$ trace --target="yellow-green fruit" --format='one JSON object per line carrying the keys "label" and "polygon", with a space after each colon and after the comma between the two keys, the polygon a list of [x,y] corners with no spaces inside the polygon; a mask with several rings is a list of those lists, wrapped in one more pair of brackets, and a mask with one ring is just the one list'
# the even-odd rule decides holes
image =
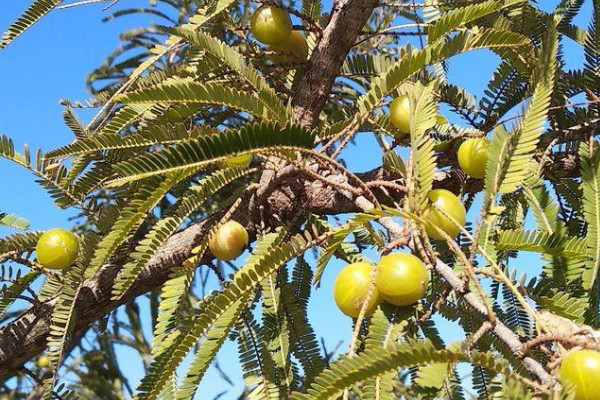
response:
{"label": "yellow-green fruit", "polygon": [[281,44],[268,46],[268,50],[278,53],[272,56],[272,59],[275,64],[294,64],[303,62],[307,59],[309,50],[307,42],[303,34],[298,31],[292,31],[289,37],[283,42]]}
{"label": "yellow-green fruit", "polygon": [[39,239],[36,248],[36,257],[38,262],[44,266],[51,269],[63,269],[71,265],[77,258],[79,250],[79,240],[77,236],[71,232],[59,228],[55,228],[44,233]]}
{"label": "yellow-green fruit", "polygon": [[50,361],[48,357],[44,356],[40,356],[37,360],[37,366],[40,368],[48,368],[50,365]]}
{"label": "yellow-green fruit", "polygon": [[[353,318],[357,318],[364,303],[370,286],[371,278],[372,266],[368,264],[359,262],[347,265],[344,269],[341,270],[336,278],[334,285],[334,298],[337,305],[342,312],[348,316]],[[366,316],[372,315],[380,301],[379,293],[376,287],[373,287],[373,291],[366,310]]]}
{"label": "yellow-green fruit", "polygon": [[410,132],[410,117],[411,109],[409,96],[403,95],[393,100],[390,106],[390,119],[393,125],[402,133],[409,134]]}
{"label": "yellow-green fruit", "polygon": [[242,225],[235,221],[229,221],[222,225],[209,241],[209,247],[213,255],[218,259],[227,261],[232,260],[240,255],[248,244],[249,240],[248,234],[246,230]]}
{"label": "yellow-green fruit", "polygon": [[428,196],[430,203],[428,210],[424,218],[426,221],[425,228],[429,237],[441,240],[446,238],[434,228],[439,228],[452,238],[456,237],[460,232],[466,221],[466,211],[460,199],[450,191],[442,189],[436,189],[429,192]]}
{"label": "yellow-green fruit", "polygon": [[420,300],[425,294],[429,281],[429,273],[424,263],[418,258],[411,254],[405,253],[392,253],[382,257],[377,267],[376,278],[375,282],[380,294],[383,299],[392,304],[399,306],[408,306],[413,304]]}
{"label": "yellow-green fruit", "polygon": [[290,35],[292,31],[292,25],[290,17],[287,11],[285,11],[280,8],[270,5],[263,5],[256,10],[251,19],[251,31],[255,38],[261,42],[268,45],[277,45],[283,43]]}
{"label": "yellow-green fruit", "polygon": [[230,168],[238,167],[247,168],[250,164],[253,158],[253,154],[243,154],[236,156],[230,157],[224,160],[223,163],[224,166]]}
{"label": "yellow-green fruit", "polygon": [[460,168],[469,176],[480,179],[485,177],[489,142],[484,138],[475,138],[471,139],[468,139],[462,143],[458,150],[458,154],[457,155]]}
{"label": "yellow-green fruit", "polygon": [[597,386],[600,375],[600,352],[592,350],[573,350],[566,355],[562,360],[559,372],[559,377],[562,383],[566,386],[571,386],[574,390],[575,400],[600,400],[600,391]]}

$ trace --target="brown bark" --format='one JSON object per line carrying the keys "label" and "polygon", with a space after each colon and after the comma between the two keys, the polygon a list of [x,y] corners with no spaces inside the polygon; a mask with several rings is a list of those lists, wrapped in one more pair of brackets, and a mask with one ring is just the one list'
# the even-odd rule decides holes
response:
{"label": "brown bark", "polygon": [[371,15],[374,8],[378,4],[378,0],[341,0],[334,2],[334,9],[329,23],[323,31],[322,37],[314,50],[306,70],[294,95],[292,102],[294,109],[294,117],[296,122],[305,126],[314,126],[327,100],[334,82],[350,50],[355,43],[359,34]]}

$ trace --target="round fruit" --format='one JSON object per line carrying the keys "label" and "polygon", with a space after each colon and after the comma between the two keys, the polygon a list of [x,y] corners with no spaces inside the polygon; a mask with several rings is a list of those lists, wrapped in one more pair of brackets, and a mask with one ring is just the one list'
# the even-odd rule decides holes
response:
{"label": "round fruit", "polygon": [[220,227],[213,237],[209,240],[209,247],[213,255],[218,259],[227,261],[232,260],[240,255],[248,244],[249,240],[248,234],[246,230],[242,225],[235,221],[228,221]]}
{"label": "round fruit", "polygon": [[40,356],[37,360],[37,366],[40,368],[48,368],[50,365],[50,361],[48,357],[44,356]]}
{"label": "round fruit", "polygon": [[290,35],[283,43],[276,45],[272,45],[268,47],[268,49],[279,54],[273,54],[272,59],[275,64],[290,64],[301,63],[307,59],[309,50],[307,42],[303,34],[298,31],[293,31]]}
{"label": "round fruit", "polygon": [[409,96],[403,95],[393,100],[390,106],[390,119],[393,125],[401,132],[406,134],[410,134],[410,122],[411,116],[410,117],[411,110],[410,101]]}
{"label": "round fruit", "polygon": [[277,45],[282,43],[288,39],[292,31],[292,25],[290,17],[288,13],[280,8],[270,5],[263,5],[256,10],[251,19],[251,31],[255,38],[261,42],[268,45]]}
{"label": "round fruit", "polygon": [[39,239],[36,248],[36,253],[37,261],[44,266],[51,269],[63,269],[71,265],[77,258],[79,250],[79,238],[74,234],[64,229],[56,228],[45,232]]}
{"label": "round fruit", "polygon": [[230,168],[238,167],[247,168],[250,164],[253,158],[253,154],[243,154],[236,156],[230,157],[224,160],[223,163],[224,166]]}
{"label": "round fruit", "polygon": [[468,139],[461,144],[458,150],[458,154],[457,155],[460,168],[469,176],[480,179],[485,177],[487,158],[488,158],[487,154],[489,143],[486,138],[474,138],[472,139]]}
{"label": "round fruit", "polygon": [[376,285],[382,298],[392,304],[399,306],[406,306],[414,304],[422,298],[426,291],[429,281],[429,273],[423,262],[418,258],[411,254],[405,253],[392,253],[382,257],[378,265],[376,275]]}
{"label": "round fruit", "polygon": [[[368,292],[371,281],[372,266],[368,264],[359,262],[347,265],[344,269],[341,270],[336,278],[334,285],[334,298],[337,305],[342,312],[348,316],[353,318],[357,318],[364,303]],[[373,287],[373,292],[367,306],[366,315],[370,316],[375,310],[380,301],[379,293],[376,287]]]}
{"label": "round fruit", "polygon": [[575,396],[574,400],[600,400],[600,390],[597,389],[598,377],[600,377],[600,352],[592,350],[573,350],[566,355],[562,360],[559,372],[560,381],[564,384],[573,386]]}
{"label": "round fruit", "polygon": [[439,228],[452,238],[456,237],[460,232],[460,227],[464,226],[466,219],[466,211],[460,199],[451,192],[443,189],[434,189],[427,194],[431,204],[425,218],[426,222],[425,226],[428,236],[435,239],[444,240],[445,238],[435,227]]}

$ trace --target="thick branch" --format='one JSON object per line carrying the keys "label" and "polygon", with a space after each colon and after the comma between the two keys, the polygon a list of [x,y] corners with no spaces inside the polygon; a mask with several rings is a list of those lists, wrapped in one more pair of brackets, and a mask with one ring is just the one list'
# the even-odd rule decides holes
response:
{"label": "thick branch", "polygon": [[358,36],[367,22],[378,2],[377,0],[347,0],[343,1],[335,1],[334,4],[345,3],[333,11],[330,22],[323,32],[322,38],[314,50],[308,64],[306,71],[301,80],[292,102],[296,122],[305,126],[314,126],[327,100],[334,82],[350,50],[355,43]]}

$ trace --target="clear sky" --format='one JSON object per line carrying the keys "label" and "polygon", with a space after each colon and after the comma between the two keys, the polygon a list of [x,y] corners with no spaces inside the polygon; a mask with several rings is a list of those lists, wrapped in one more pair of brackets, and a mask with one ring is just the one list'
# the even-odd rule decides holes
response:
{"label": "clear sky", "polygon": [[[90,97],[85,88],[85,76],[119,45],[118,35],[128,28],[146,25],[154,18],[145,16],[119,18],[108,23],[101,22],[104,13],[101,4],[54,11],[6,49],[0,51],[0,133],[5,133],[13,139],[18,149],[27,144],[32,148],[47,150],[70,142],[73,138],[62,119],[59,99],[82,100]],[[0,198],[0,211],[18,213],[30,221],[32,229],[46,229],[59,226],[68,228],[72,224],[67,220],[72,213],[55,207],[52,200],[27,171],[0,158],[0,180],[2,187]],[[322,286],[312,297],[309,308],[311,322],[330,350],[343,340],[342,351],[346,349],[351,330],[351,320],[340,313],[333,303],[331,288],[336,274],[343,266],[338,262],[333,262],[326,270]],[[454,58],[450,64],[450,80],[476,94],[481,94],[496,65],[498,59],[489,52],[479,51]],[[200,388],[198,399],[210,399],[224,391],[228,391],[221,399],[225,400],[236,399],[240,392],[241,371],[238,366],[235,345],[228,343],[217,356],[220,366],[236,384],[236,388],[229,387],[212,367]],[[352,170],[364,171],[381,164],[381,157],[372,138],[362,137],[345,151],[344,155]],[[134,352],[120,348],[124,368],[134,388],[142,375],[141,363]],[[18,16],[30,1],[4,1],[0,8],[0,31]],[[571,68],[582,66],[582,49],[565,42],[565,51]],[[449,341],[462,339],[455,328],[445,323],[444,337]],[[589,18],[592,2],[588,0],[581,16],[575,21],[585,26]],[[148,5],[146,0],[122,0],[123,7]],[[528,266],[532,261],[539,265],[537,257],[526,256],[521,259]],[[543,8],[550,9],[559,1],[543,0]],[[0,228],[0,236],[13,231],[9,229]],[[324,2],[324,9],[330,8],[330,0]],[[452,117],[452,122],[461,122]]]}

